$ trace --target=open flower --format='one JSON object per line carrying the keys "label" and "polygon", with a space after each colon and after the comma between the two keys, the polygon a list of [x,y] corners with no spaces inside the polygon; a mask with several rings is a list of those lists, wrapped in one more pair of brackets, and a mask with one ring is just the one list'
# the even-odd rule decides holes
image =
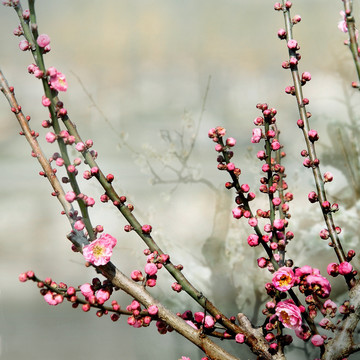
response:
{"label": "open flower", "polygon": [[115,238],[108,234],[102,234],[99,238],[90,243],[90,244],[83,247],[83,255],[86,261],[88,261],[95,266],[104,265],[108,263],[112,254],[112,248],[116,245],[117,241]]}
{"label": "open flower", "polygon": [[284,267],[279,268],[278,271],[275,272],[273,277],[272,282],[276,289],[280,291],[285,291],[289,290],[292,286],[294,286],[296,279],[296,277],[292,269],[284,266]]}
{"label": "open flower", "polygon": [[346,15],[344,11],[340,11],[340,15],[342,16],[342,20],[340,22],[339,20],[338,26],[339,30],[345,33],[349,32],[348,31],[348,29],[346,19]]}
{"label": "open flower", "polygon": [[288,299],[289,300],[285,300],[278,303],[275,310],[276,314],[283,325],[284,327],[292,329],[297,330],[301,327],[302,323],[301,311],[300,311],[299,307],[296,306],[292,300]]}
{"label": "open flower", "polygon": [[66,91],[68,86],[67,83],[65,76],[65,75],[60,72],[59,73],[55,67],[51,67],[47,69],[47,75],[50,76],[50,80],[49,82],[52,88],[53,88],[58,91]]}

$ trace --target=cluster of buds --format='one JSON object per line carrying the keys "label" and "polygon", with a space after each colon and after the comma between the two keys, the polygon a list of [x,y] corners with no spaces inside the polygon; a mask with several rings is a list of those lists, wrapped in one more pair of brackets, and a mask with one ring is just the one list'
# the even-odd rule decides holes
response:
{"label": "cluster of buds", "polygon": [[209,315],[205,315],[204,312],[197,312],[193,314],[192,311],[188,310],[183,313],[177,313],[177,315],[187,322],[186,323],[192,327],[197,330],[201,329],[205,332],[212,332],[214,329],[216,321],[213,317]]}
{"label": "cluster of buds", "polygon": [[132,280],[137,282],[141,282],[145,285],[149,287],[155,287],[157,280],[157,275],[158,270],[162,268],[164,264],[169,262],[170,258],[168,254],[160,254],[156,251],[152,252],[147,248],[144,253],[147,257],[147,262],[144,269],[146,276],[144,277],[143,273],[139,270],[132,271],[131,276]]}
{"label": "cluster of buds", "polygon": [[158,307],[155,305],[151,305],[146,309],[141,310],[141,306],[139,302],[135,300],[133,300],[131,304],[126,307],[127,312],[128,310],[132,314],[128,317],[127,322],[130,325],[136,328],[145,327],[149,326],[151,322],[156,316],[158,312]]}
{"label": "cluster of buds", "polygon": [[[117,301],[113,300],[110,307],[104,305],[109,300],[115,288],[109,280],[105,280],[102,282],[97,278],[93,278],[91,283],[86,283],[78,287],[68,286],[64,282],[57,283],[50,278],[45,278],[45,280],[41,280],[36,277],[33,271],[29,271],[19,275],[19,280],[22,282],[29,280],[36,282],[41,294],[46,302],[50,305],[55,306],[62,303],[66,299],[71,302],[73,308],[78,308],[80,304],[83,312],[88,312],[92,307],[97,309],[96,315],[99,317],[109,314],[111,311],[111,320],[115,321],[119,319],[121,311]],[[82,298],[78,297],[79,292],[84,297]]]}

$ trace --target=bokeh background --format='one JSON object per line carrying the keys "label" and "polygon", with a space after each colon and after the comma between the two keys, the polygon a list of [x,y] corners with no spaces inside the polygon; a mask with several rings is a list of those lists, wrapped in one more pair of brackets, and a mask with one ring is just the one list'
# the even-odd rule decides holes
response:
{"label": "bokeh background", "polygon": [[[278,110],[278,124],[287,156],[284,160],[288,175],[287,181],[296,198],[291,204],[291,229],[296,233],[287,253],[299,265],[310,264],[324,271],[327,262],[334,259],[333,254],[317,235],[322,226],[319,211],[307,203],[306,194],[313,189],[311,173],[302,167],[299,153],[304,147],[296,122],[298,116],[295,99],[283,92],[291,81],[290,72],[282,69],[281,64],[287,57],[286,45],[277,38],[277,30],[283,26],[283,14],[273,11],[273,2],[262,0],[243,1],[239,0],[161,0],[53,1],[37,0],[39,32],[50,35],[52,51],[45,56],[46,65],[55,67],[67,76],[69,90],[60,96],[84,139],[93,138],[103,172],[115,174],[115,187],[130,199],[141,222],[153,224],[155,238],[176,263],[184,264],[184,274],[230,316],[240,311],[247,313],[254,322],[261,324],[262,287],[271,275],[256,268],[256,258],[263,255],[260,249],[248,249],[245,243],[250,229],[240,222],[232,219],[233,196],[223,190],[227,176],[216,169],[216,154],[207,136],[208,128],[223,125],[238,141],[233,159],[242,170],[242,180],[256,190],[260,176],[260,162],[254,158],[261,146],[250,143],[253,120],[259,113],[255,106],[258,102],[267,102]],[[94,311],[85,314],[65,303],[52,309],[40,296],[34,284],[18,282],[18,274],[31,268],[41,278],[48,276],[74,286],[90,281],[94,274],[83,266],[81,255],[72,253],[66,237],[69,227],[46,181],[38,175],[39,166],[33,158],[4,97],[0,101],[0,159],[1,163],[0,212],[0,360],[62,359],[66,356],[76,359],[118,358],[131,360],[150,359],[177,359],[183,355],[195,360],[201,358],[201,353],[177,334],[159,335],[153,323],[148,329],[133,329],[126,324],[126,318],[114,323],[107,317],[97,318]],[[345,200],[344,211],[337,214],[336,221],[345,226],[344,239],[347,248],[358,246],[355,230],[359,224],[356,191],[350,187],[339,144],[335,142],[339,123],[342,128],[353,123],[359,104],[348,85],[356,78],[350,55],[343,43],[347,36],[337,29],[342,2],[295,0],[292,15],[300,14],[303,20],[294,29],[302,57],[299,69],[311,72],[313,79],[304,88],[305,96],[309,97],[312,127],[320,131],[319,154],[323,156],[323,169],[335,173],[335,181],[327,186],[334,199],[340,196]],[[32,117],[31,124],[40,134],[42,145],[50,157],[56,148],[45,143],[41,121],[47,118],[47,111],[42,107],[40,82],[27,73],[27,67],[32,61],[30,53],[22,53],[12,32],[19,22],[12,8],[0,7],[0,67],[15,91],[24,112]],[[108,204],[101,204],[99,200],[102,191],[93,180],[84,184],[84,193],[98,200],[91,212],[93,224],[100,224],[119,241],[113,259],[124,273],[144,266],[143,245],[135,235],[124,233],[125,220]],[[183,295],[170,291],[171,279],[163,272],[159,273],[159,285],[151,291],[175,311],[200,310]],[[186,166],[178,174],[168,168],[182,169],[172,153],[177,149],[185,156],[193,141],[194,147]],[[225,345],[243,359],[255,359],[244,346]],[[291,352],[288,359],[316,357],[308,347]],[[333,281],[334,294],[340,298],[344,288],[339,281]],[[117,294],[123,307],[132,300],[125,295]],[[261,207],[265,200],[260,195],[256,207]]]}

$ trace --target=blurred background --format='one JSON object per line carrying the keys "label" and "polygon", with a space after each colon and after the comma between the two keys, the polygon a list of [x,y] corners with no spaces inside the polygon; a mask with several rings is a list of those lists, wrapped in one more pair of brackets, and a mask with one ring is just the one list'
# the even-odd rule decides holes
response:
{"label": "blurred background", "polygon": [[[60,97],[84,139],[93,139],[102,171],[115,174],[114,186],[136,206],[134,213],[142,223],[150,223],[154,230],[154,237],[175,263],[184,265],[184,274],[206,295],[222,308],[228,317],[244,311],[255,324],[262,324],[261,306],[266,300],[262,288],[272,275],[256,268],[256,258],[264,255],[261,249],[249,249],[245,241],[251,228],[231,218],[234,194],[223,189],[228,177],[217,170],[215,146],[207,137],[207,129],[220,125],[227,129],[227,135],[237,138],[234,161],[242,170],[241,181],[249,183],[252,191],[258,192],[261,165],[255,155],[262,145],[250,143],[253,121],[260,113],[255,107],[258,102],[265,102],[278,110],[277,121],[287,156],[284,160],[289,188],[296,195],[290,205],[290,229],[296,236],[288,248],[288,255],[299,266],[307,264],[320,268],[324,275],[328,261],[335,261],[334,255],[317,234],[324,227],[318,208],[307,203],[307,193],[314,189],[311,173],[303,167],[300,152],[304,147],[296,122],[298,117],[295,98],[284,93],[284,88],[291,83],[290,72],[282,69],[281,64],[288,57],[285,44],[277,38],[277,30],[283,26],[283,14],[273,10],[273,1],[212,0],[184,1],[161,0],[53,1],[37,0],[38,32],[50,35],[52,51],[45,56],[46,66],[54,66],[66,75],[69,89]],[[125,318],[113,324],[109,317],[97,318],[93,310],[86,314],[66,303],[53,308],[46,304],[33,283],[18,282],[19,273],[32,269],[41,278],[50,277],[74,286],[91,281],[94,272],[84,267],[82,257],[72,252],[66,237],[69,227],[46,180],[38,175],[40,167],[30,155],[30,149],[24,138],[18,135],[19,127],[5,99],[0,101],[0,158],[2,171],[0,193],[0,359],[11,360],[49,358],[59,360],[66,356],[78,359],[115,358],[132,360],[149,359],[178,359],[183,355],[195,360],[201,358],[202,353],[177,334],[159,335],[153,324],[147,329],[134,329],[126,324]],[[349,85],[356,79],[350,53],[342,44],[347,37],[337,29],[342,2],[295,0],[291,15],[300,14],[303,20],[293,30],[301,48],[300,70],[312,72],[312,81],[304,87],[304,96],[310,99],[311,125],[321,133],[318,150],[323,172],[332,171],[336,178],[327,186],[331,201],[339,201],[342,210],[334,216],[337,224],[344,227],[343,236],[345,249],[357,247],[359,181],[358,118],[359,103]],[[32,61],[30,52],[22,53],[18,47],[19,39],[11,34],[18,24],[16,13],[11,8],[0,7],[1,68],[15,92],[25,114],[31,115],[31,127],[40,133],[41,145],[50,158],[57,146],[46,144],[41,122],[49,116],[41,104],[41,83],[26,71]],[[123,232],[124,220],[109,204],[99,202],[102,191],[94,180],[82,184],[84,193],[95,198],[97,203],[91,211],[93,225],[100,224],[119,241],[112,259],[124,273],[143,268],[145,261],[142,251],[145,247],[134,234]],[[175,294],[170,288],[172,280],[164,271],[160,271],[158,285],[150,292],[176,312],[201,310],[183,294]],[[289,359],[317,357],[310,346],[289,352]],[[243,359],[255,359],[243,345],[223,344]],[[340,299],[345,288],[339,278],[332,281],[335,298]],[[132,299],[122,294],[114,294],[124,308]],[[259,194],[254,207],[266,207],[266,198]]]}

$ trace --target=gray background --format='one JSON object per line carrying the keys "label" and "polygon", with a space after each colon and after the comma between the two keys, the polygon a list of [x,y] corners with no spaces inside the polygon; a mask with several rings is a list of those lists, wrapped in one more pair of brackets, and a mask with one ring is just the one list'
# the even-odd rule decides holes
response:
{"label": "gray background", "polygon": [[[115,187],[135,204],[135,213],[143,223],[151,223],[160,246],[171,255],[173,261],[184,264],[184,274],[211,298],[217,298],[227,309],[229,317],[242,310],[251,316],[255,289],[271,279],[268,272],[255,270],[255,258],[262,255],[261,249],[248,249],[245,243],[249,228],[231,218],[232,196],[223,195],[227,211],[215,220],[225,224],[226,234],[224,240],[227,281],[235,288],[227,293],[220,289],[221,281],[209,269],[217,254],[204,254],[201,247],[219,226],[213,222],[218,209],[212,189],[200,183],[170,185],[152,186],[144,155],[150,156],[150,161],[164,178],[173,179],[159,163],[159,158],[170,164],[167,147],[159,135],[160,130],[177,131],[185,124],[198,121],[208,80],[211,75],[210,88],[191,163],[198,178],[208,179],[220,193],[227,176],[216,170],[216,154],[206,134],[210,127],[222,125],[238,140],[234,161],[243,169],[242,182],[248,182],[254,191],[258,185],[260,162],[252,159],[261,147],[250,143],[252,121],[259,113],[254,106],[259,102],[267,102],[278,109],[278,124],[282,131],[281,140],[288,154],[285,160],[290,188],[296,195],[291,207],[291,229],[297,234],[289,249],[289,255],[297,253],[297,265],[313,264],[324,270],[327,262],[335,259],[325,244],[318,239],[320,213],[308,204],[305,196],[313,187],[310,172],[303,169],[299,152],[304,147],[296,122],[298,116],[294,98],[284,94],[284,88],[291,83],[290,72],[282,69],[280,64],[288,58],[285,44],[277,39],[277,30],[283,26],[282,14],[273,10],[273,2],[258,0],[247,1],[223,0],[176,1],[168,0],[37,1],[39,32],[50,35],[52,51],[45,56],[46,66],[54,66],[67,75],[69,90],[60,96],[84,139],[93,138],[102,169],[115,175]],[[134,329],[128,326],[125,319],[113,324],[108,317],[98,319],[93,310],[88,314],[73,309],[66,303],[51,309],[40,297],[35,284],[17,282],[18,274],[31,268],[42,278],[48,277],[76,286],[90,280],[94,274],[83,266],[82,257],[71,252],[66,236],[69,228],[46,181],[38,176],[39,166],[31,156],[24,138],[17,135],[19,128],[4,98],[0,102],[0,158],[2,171],[0,193],[0,358],[5,360],[30,359],[61,359],[65,356],[78,359],[114,358],[125,359],[178,359],[182,354],[194,360],[202,358],[196,349],[176,334],[158,336],[153,323],[148,329]],[[349,121],[344,103],[344,89],[355,77],[349,53],[342,43],[347,37],[337,29],[342,2],[295,0],[292,15],[300,14],[304,20],[293,29],[301,47],[300,70],[312,72],[313,80],[303,89],[309,100],[312,126],[320,132],[321,144],[332,147],[325,127],[332,121]],[[29,53],[22,53],[12,32],[18,23],[15,12],[11,8],[0,7],[1,68],[15,91],[25,113],[32,116],[31,126],[40,132],[43,149],[51,156],[56,146],[45,144],[41,121],[47,118],[47,112],[41,105],[41,83],[26,72],[32,60]],[[91,213],[94,224],[100,224],[119,241],[113,260],[126,273],[144,266],[143,246],[133,234],[125,234],[122,229],[125,222],[110,205],[102,205],[98,199],[102,192],[95,182],[84,183],[84,192],[98,201]],[[171,299],[166,302],[175,311],[196,310],[184,294],[177,295],[170,291]],[[336,181],[327,188],[334,194],[346,187],[346,181],[340,170],[328,164],[324,170],[334,171]],[[171,281],[164,271],[159,274],[159,286],[151,292],[163,300],[169,292]],[[358,222],[356,210],[337,216],[338,223]],[[232,350],[248,359],[245,347],[239,345]],[[119,302],[125,307],[132,299],[118,294]],[[303,353],[291,353],[289,359],[300,359]],[[357,243],[348,231],[349,246]],[[131,147],[124,145],[124,135]]]}

